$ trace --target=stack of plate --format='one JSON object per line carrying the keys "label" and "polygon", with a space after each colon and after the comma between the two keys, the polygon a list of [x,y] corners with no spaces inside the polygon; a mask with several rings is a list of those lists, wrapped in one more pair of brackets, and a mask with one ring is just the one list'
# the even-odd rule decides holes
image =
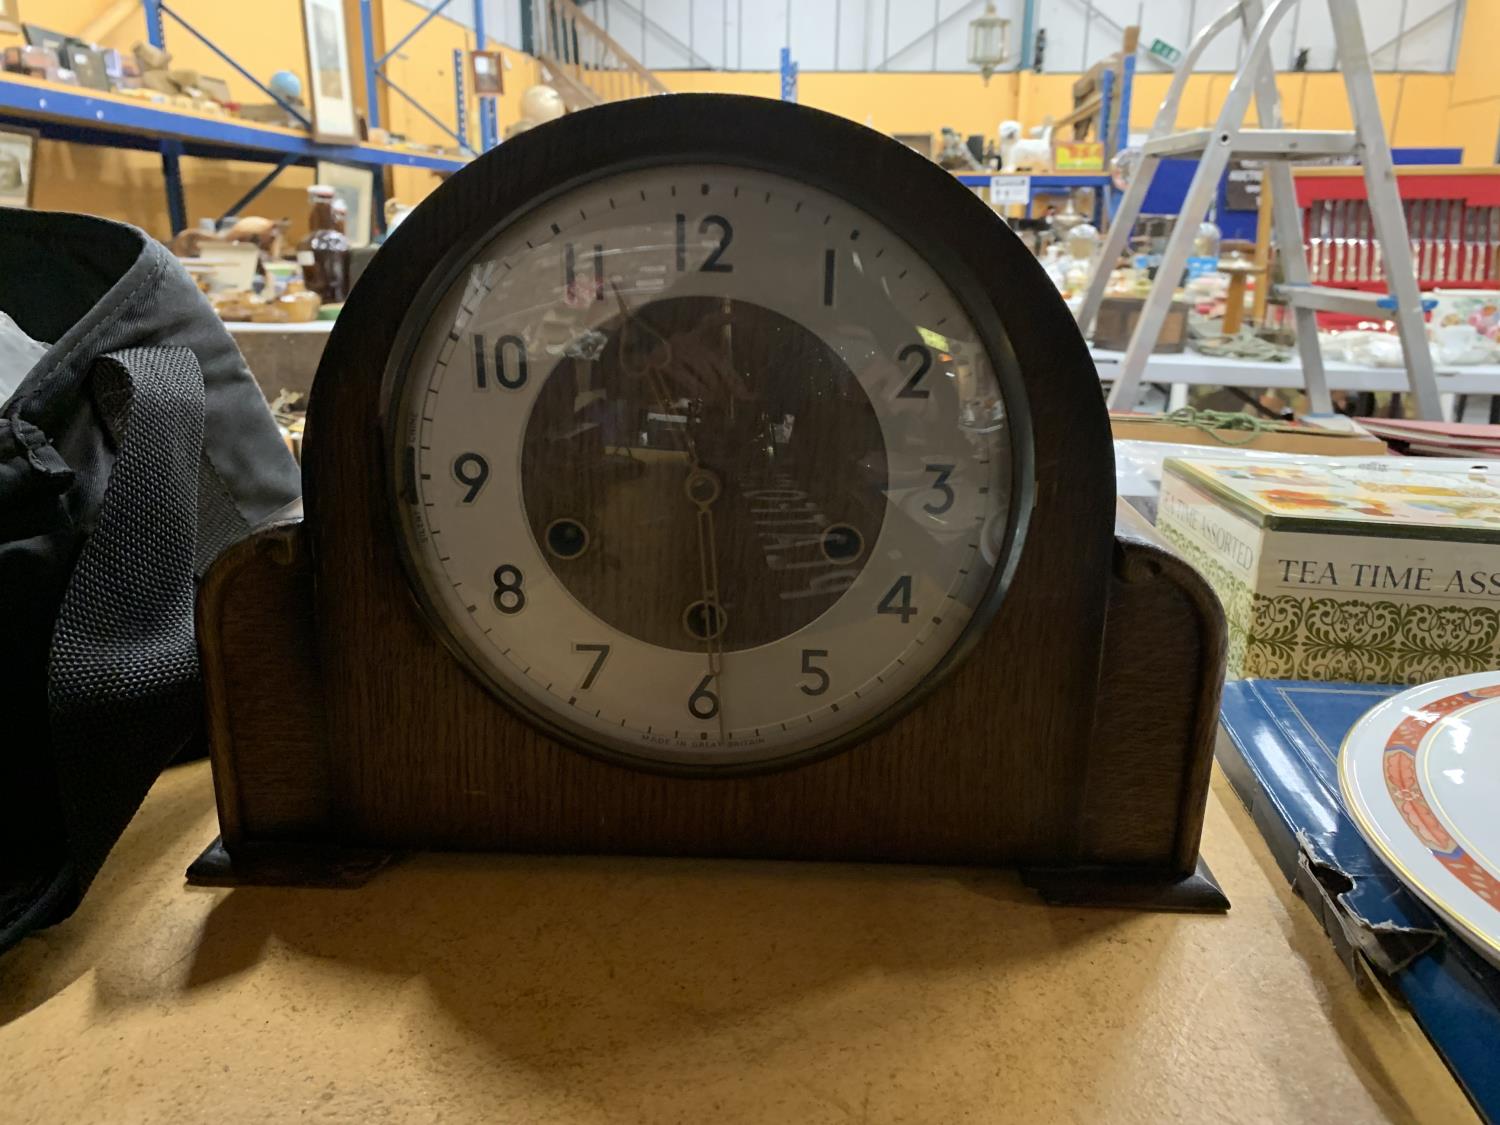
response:
{"label": "stack of plate", "polygon": [[1408,690],[1371,709],[1350,731],[1340,753],[1340,780],[1345,802],[1363,835],[1405,883],[1486,958],[1500,967],[1500,672],[1484,672],[1437,681]]}

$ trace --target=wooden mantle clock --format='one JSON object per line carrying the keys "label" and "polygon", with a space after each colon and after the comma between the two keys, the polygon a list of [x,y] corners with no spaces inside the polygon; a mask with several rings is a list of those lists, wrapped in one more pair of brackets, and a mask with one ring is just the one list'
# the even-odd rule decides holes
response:
{"label": "wooden mantle clock", "polygon": [[399,227],[360,281],[333,330],[312,391],[304,462],[305,516],[271,524],[225,553],[206,576],[197,608],[222,839],[189,872],[200,882],[358,882],[395,851],[430,848],[1016,865],[1050,898],[1214,909],[1226,904],[1197,861],[1225,646],[1222,614],[1203,581],[1170,553],[1116,530],[1111,440],[1093,363],[1061,298],[1024,246],[954,177],[878,133],[817,111],[759,99],[688,95],[636,100],[578,113],[509,141],[450,178]]}

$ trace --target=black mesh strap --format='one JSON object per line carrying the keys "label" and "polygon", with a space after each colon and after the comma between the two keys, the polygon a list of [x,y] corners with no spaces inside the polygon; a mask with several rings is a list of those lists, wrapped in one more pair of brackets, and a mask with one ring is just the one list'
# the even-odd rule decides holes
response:
{"label": "black mesh strap", "polygon": [[121,350],[98,359],[92,376],[108,384],[96,398],[116,392],[123,407],[115,461],[96,522],[73,571],[54,629],[48,672],[48,698],[59,791],[72,866],[73,892],[81,896],[161,769],[197,729],[200,700],[193,609],[199,467],[204,425],[204,384],[195,355],[184,347],[149,347]]}

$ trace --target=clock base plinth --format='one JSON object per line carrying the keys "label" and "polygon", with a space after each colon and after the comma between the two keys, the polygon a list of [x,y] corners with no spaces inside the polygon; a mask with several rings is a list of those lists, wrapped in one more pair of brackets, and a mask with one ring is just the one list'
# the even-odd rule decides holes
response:
{"label": "clock base plinth", "polygon": [[[1182,913],[1223,913],[1231,905],[1201,856],[1193,873],[1183,876],[1152,871],[1098,867],[1076,868],[1019,868],[1021,882],[1036,892],[1046,905],[1103,907]],[[365,885],[396,858],[395,853],[307,844],[260,844],[243,849],[239,860],[231,856],[217,837],[185,871],[189,885],[210,887],[285,886],[356,889]]]}
{"label": "clock base plinth", "polygon": [[195,886],[230,887],[253,885],[357,888],[368,882],[394,857],[390,852],[300,843],[264,843],[239,847],[234,857],[225,849],[222,838],[216,838],[186,870],[187,883]]}
{"label": "clock base plinth", "polygon": [[[349,679],[326,670],[323,653],[368,650],[376,623],[418,646],[406,605],[393,595],[329,638],[315,606],[314,556],[306,526],[293,516],[260,529],[219,556],[199,588],[198,623],[210,748],[224,840],[192,866],[189,881],[203,885],[358,886],[395,852],[439,848],[516,853],[581,853],[909,862],[1007,868],[1024,855],[1035,865],[1022,875],[1051,903],[1215,912],[1228,906],[1197,854],[1211,768],[1226,638],[1223,613],[1203,578],[1159,544],[1135,514],[1121,508],[1100,612],[1071,630],[1027,631],[972,658],[918,722],[922,738],[887,732],[824,762],[761,777],[710,779],[665,778],[601,763],[539,734],[442,665],[442,653],[425,649],[385,691],[358,697],[391,709],[392,729],[351,740],[330,707],[349,702]],[[1104,636],[1096,683],[1008,728],[995,724],[994,684],[1017,684],[1005,706],[1020,710],[1057,679],[1057,645],[1099,629]],[[396,738],[396,720],[418,704],[440,719],[411,744]],[[1016,795],[1015,779],[1028,779],[1022,797],[1053,786],[1046,814]],[[1090,721],[1069,726],[1074,743],[1055,725],[1082,712]],[[527,794],[565,793],[567,800],[535,802]],[[980,780],[954,788],[954,775]]]}
{"label": "clock base plinth", "polygon": [[1053,868],[1022,868],[1019,873],[1023,883],[1035,891],[1048,905],[1105,907],[1183,913],[1222,913],[1229,909],[1230,903],[1204,860],[1200,857],[1193,872],[1187,875],[1144,869],[1095,867]]}

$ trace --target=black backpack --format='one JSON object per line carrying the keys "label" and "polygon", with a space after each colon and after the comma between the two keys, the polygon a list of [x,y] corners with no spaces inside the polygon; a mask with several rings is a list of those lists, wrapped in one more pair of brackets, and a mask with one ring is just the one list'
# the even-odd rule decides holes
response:
{"label": "black backpack", "polygon": [[194,582],[223,548],[300,494],[299,472],[234,342],[181,265],[162,245],[134,227],[86,216],[0,208],[0,307],[33,339],[53,343],[0,409],[0,626],[5,652],[0,679],[0,950],[71,913],[161,769],[176,757],[201,751],[201,698],[193,624]]}

